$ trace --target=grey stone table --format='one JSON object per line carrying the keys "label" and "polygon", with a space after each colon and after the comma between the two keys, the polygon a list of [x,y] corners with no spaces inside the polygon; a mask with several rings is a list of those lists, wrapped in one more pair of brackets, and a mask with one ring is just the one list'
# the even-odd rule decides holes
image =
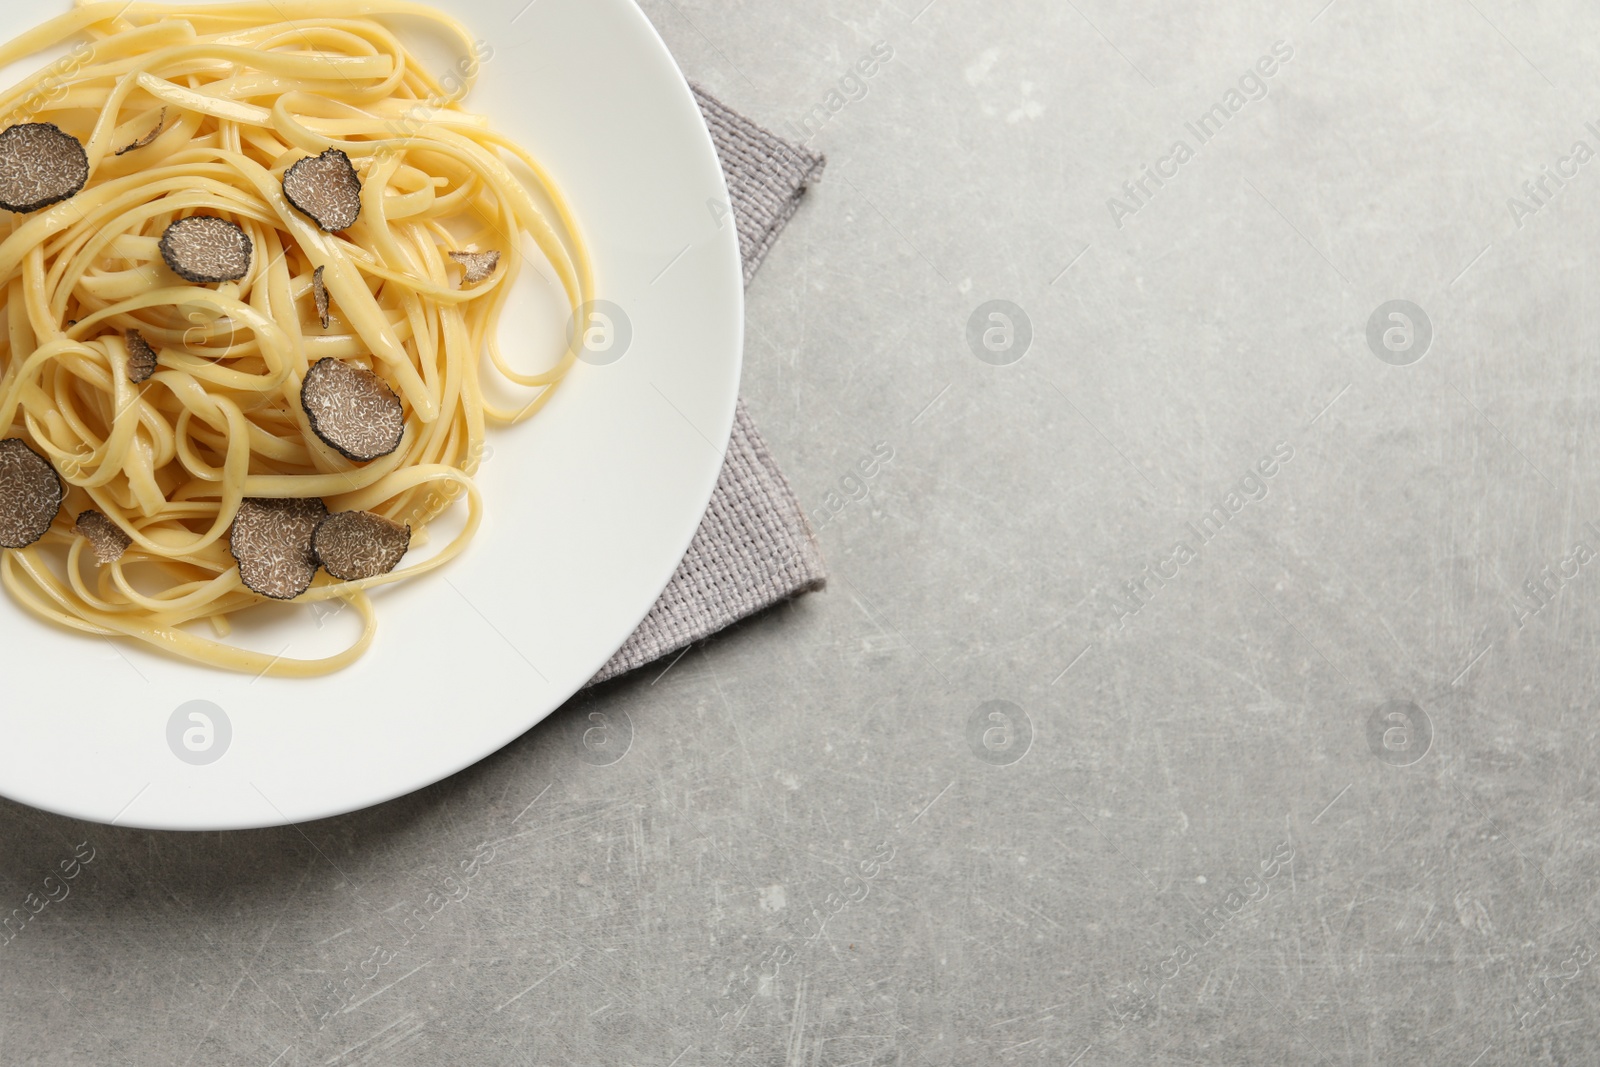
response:
{"label": "grey stone table", "polygon": [[[1600,635],[1600,315],[1595,314],[1600,211],[1600,12],[1575,0],[1301,0],[1275,5],[1037,0],[646,2],[689,75],[735,107],[830,154],[830,168],[750,289],[746,399],[819,526],[832,584],[653,669],[589,693],[492,759],[419,794],[349,817],[265,832],[183,835],[105,829],[0,804],[0,904],[17,907],[59,863],[77,864],[71,891],[0,951],[0,1064],[597,1065],[1589,1064],[1600,1062],[1596,648]],[[622,758],[597,766],[574,741],[599,711],[616,730]]]}

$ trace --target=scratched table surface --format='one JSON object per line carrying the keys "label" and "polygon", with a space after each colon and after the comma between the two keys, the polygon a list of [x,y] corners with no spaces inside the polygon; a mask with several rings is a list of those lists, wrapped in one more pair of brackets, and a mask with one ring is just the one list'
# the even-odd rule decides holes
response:
{"label": "scratched table surface", "polygon": [[646,9],[689,75],[745,114],[829,154],[830,167],[750,288],[745,396],[815,523],[833,573],[829,587],[574,702],[504,751],[431,789],[346,818],[249,833],[168,834],[99,827],[0,803],[0,911],[29,917],[0,947],[0,1062],[10,1064],[585,1065],[1593,1064],[1600,1061],[1596,648],[1600,627],[1596,270],[1600,224],[1600,12],[1575,0],[1297,0],[1269,5],[955,0],[646,1]]}

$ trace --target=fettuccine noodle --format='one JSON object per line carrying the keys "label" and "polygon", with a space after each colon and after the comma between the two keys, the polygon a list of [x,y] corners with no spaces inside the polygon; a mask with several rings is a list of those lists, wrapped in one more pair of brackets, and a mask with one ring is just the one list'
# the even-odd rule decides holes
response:
{"label": "fettuccine noodle", "polygon": [[[576,357],[572,337],[545,371],[522,373],[502,354],[496,325],[523,263],[519,248],[526,234],[548,259],[574,312],[592,297],[591,264],[562,196],[535,158],[459,105],[487,50],[444,14],[405,0],[293,0],[213,4],[85,3],[0,47],[0,66],[76,41],[66,58],[0,95],[0,124],[53,123],[82,142],[91,168],[87,186],[69,199],[29,214],[0,213],[0,436],[19,436],[55,467],[66,487],[66,503],[42,541],[0,553],[0,578],[11,596],[36,615],[85,634],[138,640],[189,660],[251,674],[310,677],[349,665],[372,644],[376,616],[366,589],[438,568],[460,553],[479,525],[483,504],[472,477],[483,454],[486,427],[523,421],[544,406]],[[357,610],[363,631],[350,647],[321,660],[273,656],[229,644],[229,615],[270,601],[245,587],[229,548],[230,525],[245,498],[323,498],[330,511],[370,511],[421,533],[461,496],[468,512],[461,533],[428,560],[360,581],[338,581],[323,571],[294,603],[344,601]],[[405,430],[398,450],[366,463],[349,460],[309,431],[299,389],[310,365],[323,357],[351,361],[380,374],[404,405]],[[207,285],[185,282],[164,263],[157,242],[173,221],[197,213],[235,221],[253,242],[253,262],[242,280]],[[326,233],[286,200],[281,182],[288,166],[333,147],[346,153],[361,178],[360,219],[343,232]],[[408,52],[384,17],[422,18],[470,60],[440,83]],[[132,541],[120,560],[100,566],[71,518],[90,507],[110,518]],[[450,250],[499,250],[500,267],[482,283],[464,286]],[[136,385],[128,377],[126,331],[137,330],[160,355],[155,375]],[[491,371],[527,395],[504,409],[487,400],[479,377]],[[322,329],[311,288],[320,266],[333,309],[330,329]]]}

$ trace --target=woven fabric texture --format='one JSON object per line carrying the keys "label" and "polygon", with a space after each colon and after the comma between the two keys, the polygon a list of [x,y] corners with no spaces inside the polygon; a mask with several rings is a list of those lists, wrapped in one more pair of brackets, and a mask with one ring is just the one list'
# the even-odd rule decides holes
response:
{"label": "woven fabric texture", "polygon": [[825,165],[825,159],[762,128],[725,106],[697,86],[691,86],[711,133],[723,167],[740,242],[745,285],[749,284],[777,237],[797,210],[806,186],[820,178]]}
{"label": "woven fabric texture", "polygon": [[[822,586],[826,579],[825,566],[802,508],[740,400],[720,477],[704,518],[680,566],[650,614],[589,685],[608,680],[676,652],[778,602]],[[807,185],[821,175],[824,160],[750,122],[693,86],[724,168],[743,261],[746,285],[797,208]]]}

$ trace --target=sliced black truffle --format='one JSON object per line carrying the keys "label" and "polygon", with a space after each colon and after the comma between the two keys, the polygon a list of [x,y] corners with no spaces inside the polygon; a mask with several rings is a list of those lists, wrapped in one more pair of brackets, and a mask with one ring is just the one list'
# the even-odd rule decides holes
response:
{"label": "sliced black truffle", "polygon": [[389,386],[374,372],[333,358],[324,358],[311,365],[302,383],[301,400],[311,428],[322,440],[353,461],[368,461],[394,452],[399,446],[404,428],[404,415],[400,400]]}
{"label": "sliced black truffle", "polygon": [[64,486],[52,465],[19,438],[0,439],[0,548],[23,548],[37,541],[48,531],[64,500]]}
{"label": "sliced black truffle", "polygon": [[73,532],[86,539],[101,564],[108,564],[118,561],[132,543],[131,538],[109,518],[99,511],[91,509],[78,514]]}
{"label": "sliced black truffle", "polygon": [[230,551],[237,562],[242,583],[253,592],[273,599],[290,600],[305,592],[313,580],[318,564],[312,548],[312,538],[317,526],[328,513],[323,500],[313,498],[261,499],[247,497],[241,504],[230,533]]}
{"label": "sliced black truffle", "polygon": [[117,149],[115,155],[120,156],[129,152],[149,145],[158,137],[165,127],[167,110],[164,106],[160,112],[155,127],[148,133],[132,143]]}
{"label": "sliced black truffle", "polygon": [[472,252],[450,251],[449,256],[465,267],[462,287],[477,284],[492,275],[497,268],[500,258],[500,251]]}
{"label": "sliced black truffle", "polygon": [[294,207],[312,219],[325,232],[343,231],[356,222],[361,210],[361,182],[348,156],[342,150],[330,148],[318,155],[302,159],[285,170],[282,184],[285,196]]}
{"label": "sliced black truffle", "polygon": [[143,383],[153,375],[157,366],[157,356],[153,349],[137,330],[130,329],[125,333],[124,338],[128,353],[128,361],[127,374],[130,381],[136,384]]}
{"label": "sliced black truffle", "polygon": [[322,328],[327,329],[330,325],[330,297],[324,281],[324,267],[318,266],[313,273],[312,285],[314,300]]}
{"label": "sliced black truffle", "polygon": [[333,577],[343,580],[359,580],[389,573],[397,566],[410,546],[411,526],[399,524],[371,512],[354,511],[331,514],[317,526],[313,539],[313,550],[321,564]]}
{"label": "sliced black truffle", "polygon": [[197,283],[215,283],[236,280],[248,273],[253,252],[251,239],[237,224],[219,217],[197,215],[175,221],[166,230],[159,245],[163,257],[171,269],[186,280]]}
{"label": "sliced black truffle", "polygon": [[70,198],[83,189],[89,177],[89,167],[85,147],[76,138],[50,123],[27,123],[10,126],[0,133],[0,206],[15,213],[29,213]]}

